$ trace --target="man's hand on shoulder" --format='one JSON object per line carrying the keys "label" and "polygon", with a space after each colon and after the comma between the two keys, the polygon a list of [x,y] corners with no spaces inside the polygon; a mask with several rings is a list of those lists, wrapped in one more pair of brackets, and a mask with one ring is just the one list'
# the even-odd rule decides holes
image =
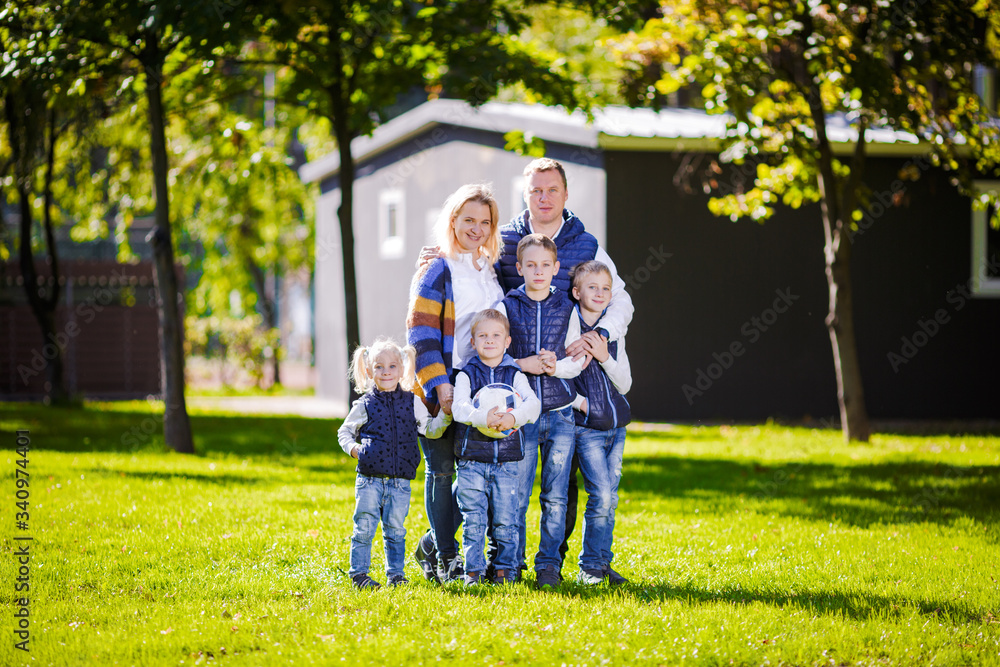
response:
{"label": "man's hand on shoulder", "polygon": [[416,269],[421,269],[435,259],[443,257],[443,255],[439,246],[424,246],[422,248],[416,264]]}

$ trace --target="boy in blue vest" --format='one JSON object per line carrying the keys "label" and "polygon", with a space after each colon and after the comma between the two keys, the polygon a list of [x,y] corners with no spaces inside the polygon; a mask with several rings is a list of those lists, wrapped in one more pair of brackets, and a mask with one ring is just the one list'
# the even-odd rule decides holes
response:
{"label": "boy in blue vest", "polygon": [[613,585],[625,584],[627,580],[611,568],[613,534],[625,439],[625,426],[630,420],[630,407],[624,395],[631,387],[631,374],[623,336],[608,342],[596,331],[612,297],[612,274],[607,266],[597,261],[589,261],[578,265],[571,270],[572,294],[578,305],[573,317],[578,323],[586,349],[594,359],[574,381],[578,395],[575,401],[576,438],[575,449],[588,498],[585,511],[585,524],[578,582],[589,585],[598,584],[606,580]]}
{"label": "boy in blue vest", "polygon": [[[525,451],[525,426],[539,418],[540,403],[524,374],[506,351],[511,342],[509,322],[503,314],[493,308],[478,312],[471,325],[473,347],[477,354],[456,375],[452,411],[454,420],[458,423],[454,438],[454,453],[457,460],[457,487],[458,503],[463,519],[463,546],[465,561],[465,585],[476,585],[486,581],[485,536],[489,525],[496,553],[493,558],[495,584],[516,581],[518,549],[518,526],[517,522],[519,467]],[[473,398],[480,389],[494,383],[502,383],[513,387],[522,398],[522,403],[508,412],[474,407]],[[493,438],[478,430],[483,427],[503,432],[518,429],[502,438]]]}
{"label": "boy in blue vest", "polygon": [[571,382],[581,371],[582,363],[566,356],[566,347],[578,337],[569,337],[573,305],[565,291],[552,287],[552,278],[560,271],[556,245],[550,238],[541,234],[528,234],[517,245],[517,268],[524,281],[523,285],[510,291],[498,307],[508,317],[511,327],[511,354],[526,374],[541,403],[541,414],[537,422],[525,429],[525,456],[521,468],[518,515],[520,540],[518,567],[525,568],[526,538],[526,516],[540,455],[542,463],[540,503],[542,512],[539,548],[535,558],[536,586],[541,589],[557,587],[561,581],[561,558],[559,548],[565,536],[567,493],[575,443],[575,425],[571,404],[576,394]]}

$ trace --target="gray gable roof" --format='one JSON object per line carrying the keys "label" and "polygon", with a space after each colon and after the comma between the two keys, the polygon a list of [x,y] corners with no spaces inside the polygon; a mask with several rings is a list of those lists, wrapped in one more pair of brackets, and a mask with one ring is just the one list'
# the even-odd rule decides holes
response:
{"label": "gray gable roof", "polygon": [[[490,102],[476,108],[461,100],[438,99],[429,101],[377,128],[371,136],[357,138],[352,143],[352,156],[359,162],[378,154],[441,125],[457,126],[503,134],[513,130],[521,130],[544,140],[592,149],[695,151],[719,150],[719,140],[725,137],[728,117],[698,110],[670,108],[659,111],[616,106],[595,110],[592,123],[580,110],[568,113],[561,107],[512,103]],[[870,154],[912,154],[918,151],[915,135],[886,128],[868,129],[866,136]],[[838,153],[849,153],[858,133],[843,114],[828,117],[828,134]],[[338,153],[334,152],[301,166],[299,176],[306,182],[318,181],[338,173],[340,164]]]}

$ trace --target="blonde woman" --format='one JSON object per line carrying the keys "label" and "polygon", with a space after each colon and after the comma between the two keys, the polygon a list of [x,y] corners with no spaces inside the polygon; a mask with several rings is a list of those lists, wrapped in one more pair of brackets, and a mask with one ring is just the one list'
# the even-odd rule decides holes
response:
{"label": "blonde woman", "polygon": [[[445,201],[436,229],[441,256],[421,266],[413,279],[407,321],[407,341],[416,351],[416,376],[427,400],[446,413],[451,414],[454,375],[475,353],[471,343],[471,323],[477,312],[495,306],[504,296],[493,267],[500,255],[499,212],[495,197],[488,184],[469,184],[461,187]],[[420,438],[425,463],[425,503],[430,529],[418,543],[416,557],[427,579],[444,582],[459,579],[464,573],[455,534],[462,522],[453,487],[455,466],[450,429],[441,439]]]}

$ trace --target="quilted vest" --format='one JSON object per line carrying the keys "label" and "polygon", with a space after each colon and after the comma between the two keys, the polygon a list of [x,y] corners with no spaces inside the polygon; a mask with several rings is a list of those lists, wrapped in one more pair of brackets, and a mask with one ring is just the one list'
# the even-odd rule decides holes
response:
{"label": "quilted vest", "polygon": [[361,444],[356,472],[369,476],[392,477],[414,479],[420,458],[416,417],[414,413],[414,395],[398,387],[389,393],[373,389],[361,398],[368,420],[359,430],[358,438]]}
{"label": "quilted vest", "polygon": [[[560,264],[560,270],[551,283],[560,290],[569,293],[571,285],[568,272],[577,264],[595,259],[598,246],[596,238],[585,230],[583,223],[569,209],[563,209],[564,224],[554,241],[557,247],[557,258]],[[523,237],[531,233],[528,223],[530,212],[525,209],[519,216],[500,228],[501,238],[503,245],[500,258],[496,266],[497,275],[503,289],[507,292],[523,285],[524,281],[517,271],[517,245]]]}
{"label": "quilted vest", "polygon": [[[511,344],[508,351],[511,356],[517,359],[536,355],[541,348],[555,352],[558,360],[565,356],[565,342],[570,318],[574,312],[574,308],[565,291],[550,287],[550,295],[541,301],[535,301],[527,295],[523,286],[509,292],[504,300],[511,331]],[[541,401],[541,412],[568,405],[576,397],[570,381],[551,376],[525,373],[533,390]]]}
{"label": "quilted vest", "polygon": [[[499,463],[522,460],[524,455],[523,429],[519,429],[510,435],[502,439],[493,438],[482,433],[475,427],[465,424],[456,423],[454,443],[454,453],[457,458],[479,461],[489,463]],[[470,395],[474,397],[477,391],[487,385],[494,383],[504,383],[513,387],[515,376],[520,370],[511,356],[505,355],[500,364],[494,368],[489,367],[480,360],[478,356],[473,357],[459,372],[465,374],[469,377],[471,389]]]}
{"label": "quilted vest", "polygon": [[[576,392],[588,399],[588,412],[585,416],[581,411],[574,410],[576,424],[593,430],[606,431],[627,425],[630,421],[630,406],[625,396],[618,392],[599,362],[593,359],[574,381]],[[576,308],[573,315],[580,317],[581,334],[598,328],[586,324]],[[617,341],[609,341],[608,348],[610,355],[617,360]]]}

